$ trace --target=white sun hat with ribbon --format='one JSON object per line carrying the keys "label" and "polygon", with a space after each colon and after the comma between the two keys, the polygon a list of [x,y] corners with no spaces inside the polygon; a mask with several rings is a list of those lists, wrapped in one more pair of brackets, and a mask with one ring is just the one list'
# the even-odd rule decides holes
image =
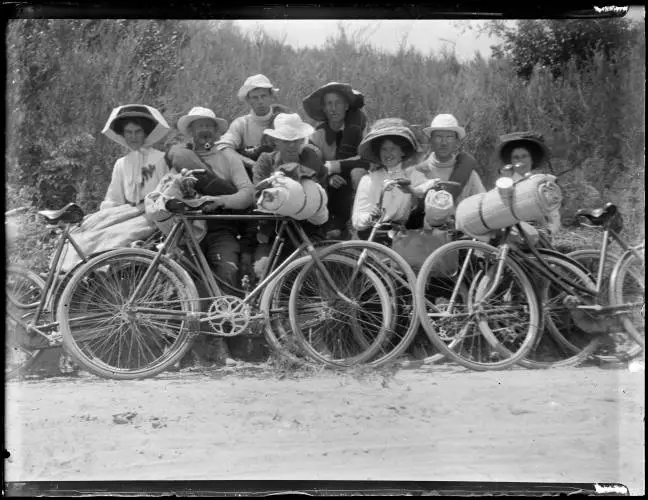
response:
{"label": "white sun hat with ribbon", "polygon": [[116,128],[122,122],[126,121],[130,118],[141,118],[149,120],[154,124],[153,128],[144,141],[144,147],[150,147],[165,137],[171,128],[160,112],[155,108],[150,106],[139,104],[129,104],[115,107],[111,113],[102,131],[105,136],[117,143],[129,149],[129,147],[123,135],[116,132]]}
{"label": "white sun hat with ribbon", "polygon": [[308,138],[314,131],[314,128],[310,125],[302,120],[300,116],[296,113],[279,113],[274,120],[274,128],[264,129],[264,134],[274,138],[286,141],[291,141]]}

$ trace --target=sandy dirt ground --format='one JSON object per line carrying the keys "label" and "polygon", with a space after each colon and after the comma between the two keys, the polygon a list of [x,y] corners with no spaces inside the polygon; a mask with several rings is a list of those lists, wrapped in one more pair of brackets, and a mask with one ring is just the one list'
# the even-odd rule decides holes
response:
{"label": "sandy dirt ground", "polygon": [[152,379],[126,382],[101,379],[88,375],[6,383],[6,446],[12,455],[5,462],[5,480],[237,480],[260,479],[307,480],[522,481],[559,482],[616,482],[625,484],[633,495],[645,494],[644,365],[637,370],[588,367],[542,371],[520,369],[486,373],[472,372],[450,365],[419,365],[395,371],[358,370],[349,374],[326,370],[287,373],[265,364],[240,364],[234,367],[169,372]]}

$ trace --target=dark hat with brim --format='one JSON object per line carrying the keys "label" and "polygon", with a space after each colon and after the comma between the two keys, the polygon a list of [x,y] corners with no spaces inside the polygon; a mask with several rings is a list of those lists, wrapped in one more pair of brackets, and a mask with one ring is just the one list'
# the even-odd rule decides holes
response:
{"label": "dark hat with brim", "polygon": [[142,106],[132,106],[128,107],[125,107],[118,112],[117,115],[110,124],[110,128],[121,135],[124,126],[128,123],[129,119],[136,118],[141,118],[146,120],[151,123],[150,130],[146,130],[148,134],[154,128],[157,122],[150,111]]}
{"label": "dark hat with brim", "polygon": [[512,151],[516,148],[524,148],[528,150],[531,155],[533,163],[532,170],[537,168],[549,159],[550,152],[544,141],[542,134],[524,131],[525,132],[518,132],[502,135],[500,138],[500,145],[498,149],[499,158],[503,164],[510,164]]}
{"label": "dark hat with brim", "polygon": [[386,118],[378,120],[371,126],[370,130],[358,146],[358,154],[363,158],[373,163],[380,164],[381,160],[376,154],[372,145],[377,141],[390,137],[397,137],[405,139],[410,145],[412,149],[411,154],[421,151],[420,144],[415,135],[405,120],[398,118]]}
{"label": "dark hat with brim", "polygon": [[322,99],[324,95],[333,92],[340,94],[347,100],[350,109],[361,109],[364,105],[364,95],[353,89],[349,84],[336,82],[331,82],[319,88],[303,100],[303,107],[307,115],[314,120],[321,121],[325,121],[325,116],[322,105]]}

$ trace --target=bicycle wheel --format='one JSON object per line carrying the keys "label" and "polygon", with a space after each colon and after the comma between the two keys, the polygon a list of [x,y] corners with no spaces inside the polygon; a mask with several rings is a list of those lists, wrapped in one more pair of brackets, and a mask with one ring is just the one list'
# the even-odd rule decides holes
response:
{"label": "bicycle wheel", "polygon": [[364,268],[372,271],[377,277],[381,279],[390,296],[392,309],[392,322],[387,330],[384,342],[379,345],[375,345],[372,349],[377,349],[372,358],[364,362],[369,366],[377,367],[395,360],[410,346],[420,326],[416,312],[416,297],[415,292],[416,276],[411,268],[403,258],[390,248],[378,243],[366,241],[355,240],[340,243],[320,252],[320,256],[331,256],[337,254],[346,255],[355,260],[356,270],[360,262]]}
{"label": "bicycle wheel", "polygon": [[[543,276],[530,275],[538,287],[538,296],[542,304],[543,322],[544,328],[538,336],[530,352],[519,364],[527,368],[547,368],[575,366],[581,363],[591,356],[599,347],[601,340],[599,336],[592,335],[580,329],[574,321],[570,309],[564,305],[564,299],[568,294],[560,287]],[[568,258],[559,254],[551,253],[544,253],[542,258],[545,264],[560,276],[590,289],[595,289],[595,282],[583,269]],[[532,259],[532,255],[527,256]]]}
{"label": "bicycle wheel", "polygon": [[319,260],[331,282],[332,286],[317,265],[307,265],[297,277],[289,299],[289,315],[291,327],[303,350],[315,360],[333,367],[348,367],[368,361],[377,354],[393,326],[393,316],[392,299],[383,280],[368,265],[358,269],[357,259],[352,256],[333,253],[325,256],[321,254]]}
{"label": "bicycle wheel", "polygon": [[[640,288],[643,297],[644,270],[643,263],[639,264],[637,259],[629,259],[627,271],[623,273],[623,277],[619,277],[619,268],[615,267],[621,262],[622,257],[616,254],[608,252],[604,263],[599,295],[599,304],[604,305],[620,305],[629,303],[632,296],[638,297],[637,292]],[[623,314],[619,316],[621,324],[617,330],[602,340],[600,349],[594,353],[594,357],[602,362],[615,362],[630,359],[640,354],[643,348],[638,340],[644,337],[643,318],[639,309],[627,315]],[[583,249],[566,254],[571,258],[575,260],[589,271],[595,281],[597,277],[601,254],[599,249]],[[617,268],[617,286],[611,281],[612,273]],[[572,347],[580,347],[579,343],[570,337]],[[623,298],[623,288],[627,289]]]}
{"label": "bicycle wheel", "polygon": [[442,245],[426,259],[419,273],[416,288],[419,318],[431,341],[450,359],[472,370],[493,370],[507,368],[517,363],[529,353],[537,336],[540,323],[540,307],[531,282],[520,266],[508,257],[503,264],[499,278],[495,283],[496,272],[498,268],[498,249],[480,241],[459,240]]}
{"label": "bicycle wheel", "polygon": [[[198,325],[190,325],[188,321],[198,313],[199,297],[195,285],[184,270],[166,257],[156,265],[144,283],[145,274],[152,265],[155,252],[135,248],[115,250],[91,259],[76,272],[62,294],[58,309],[58,317],[65,347],[78,363],[98,376],[119,379],[135,379],[155,376],[180,359],[190,347],[194,338],[189,328],[198,330]],[[140,294],[133,295],[140,284]]]}
{"label": "bicycle wheel", "polygon": [[626,253],[616,266],[612,273],[612,279],[610,285],[610,294],[611,304],[623,308],[620,316],[624,330],[623,335],[619,335],[615,340],[616,349],[615,356],[622,359],[627,360],[636,357],[644,350],[645,342],[645,260],[632,253]]}
{"label": "bicycle wheel", "polygon": [[310,256],[305,256],[297,259],[289,264],[282,273],[281,273],[264,288],[260,303],[260,310],[264,315],[266,339],[276,355],[291,362],[300,364],[309,361],[291,329],[289,317],[289,299],[297,277],[304,267],[311,260]]}
{"label": "bicycle wheel", "polygon": [[45,282],[35,273],[28,269],[12,265],[7,268],[6,277],[6,319],[5,340],[6,344],[5,357],[5,380],[24,374],[37,360],[44,351],[33,347],[32,337],[27,331],[25,325],[30,322],[45,291]]}

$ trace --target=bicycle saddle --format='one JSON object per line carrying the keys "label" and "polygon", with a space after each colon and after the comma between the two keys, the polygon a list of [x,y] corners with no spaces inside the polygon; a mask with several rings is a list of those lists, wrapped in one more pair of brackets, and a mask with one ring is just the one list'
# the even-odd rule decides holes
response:
{"label": "bicycle saddle", "polygon": [[583,209],[579,209],[576,214],[577,216],[586,218],[593,226],[603,226],[617,216],[620,218],[620,213],[619,213],[616,205],[612,203],[607,203],[604,207],[590,210]]}
{"label": "bicycle saddle", "polygon": [[38,214],[46,218],[48,224],[56,224],[60,221],[62,222],[75,224],[81,222],[85,216],[83,209],[75,203],[69,203],[59,210],[43,210],[38,212]]}

